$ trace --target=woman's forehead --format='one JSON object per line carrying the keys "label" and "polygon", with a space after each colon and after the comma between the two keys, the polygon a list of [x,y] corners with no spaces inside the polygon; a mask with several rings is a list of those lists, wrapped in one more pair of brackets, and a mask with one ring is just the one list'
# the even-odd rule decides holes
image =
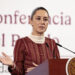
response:
{"label": "woman's forehead", "polygon": [[39,17],[43,16],[48,17],[48,13],[44,10],[40,10],[36,11],[37,12],[33,15],[35,16],[39,16]]}

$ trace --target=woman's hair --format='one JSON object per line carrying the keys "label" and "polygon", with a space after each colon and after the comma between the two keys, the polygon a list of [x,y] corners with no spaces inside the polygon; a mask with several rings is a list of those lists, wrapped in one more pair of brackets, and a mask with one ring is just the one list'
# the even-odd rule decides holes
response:
{"label": "woman's hair", "polygon": [[47,12],[48,14],[48,18],[49,16],[49,14],[46,8],[42,7],[39,7],[35,9],[34,10],[31,15],[31,20],[33,20],[33,17],[38,10],[43,10]]}

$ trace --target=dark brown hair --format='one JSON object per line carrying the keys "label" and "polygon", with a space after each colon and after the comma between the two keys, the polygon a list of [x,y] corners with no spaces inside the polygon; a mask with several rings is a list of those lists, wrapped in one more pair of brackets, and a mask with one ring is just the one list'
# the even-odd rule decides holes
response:
{"label": "dark brown hair", "polygon": [[33,16],[35,15],[36,11],[41,10],[45,10],[48,14],[48,18],[49,16],[49,14],[46,8],[42,7],[39,7],[35,9],[34,10],[31,15],[31,20],[33,20]]}

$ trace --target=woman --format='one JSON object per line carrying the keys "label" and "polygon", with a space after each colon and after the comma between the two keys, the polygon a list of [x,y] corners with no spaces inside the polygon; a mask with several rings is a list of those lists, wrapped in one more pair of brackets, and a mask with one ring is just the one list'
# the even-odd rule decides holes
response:
{"label": "woman", "polygon": [[18,39],[15,46],[14,51],[14,61],[12,61],[10,57],[4,53],[2,53],[4,57],[2,57],[4,58],[0,57],[0,61],[4,64],[8,65],[9,67],[8,69],[12,75],[25,75],[25,73],[30,71],[36,66],[40,64],[46,60],[47,59],[51,59],[56,58],[56,59],[60,58],[59,52],[55,42],[54,40],[46,37],[44,37],[44,33],[46,30],[48,26],[49,15],[48,11],[44,8],[43,7],[40,7],[36,8],[33,12],[31,16],[30,23],[31,24],[33,29],[31,35],[24,38]]}

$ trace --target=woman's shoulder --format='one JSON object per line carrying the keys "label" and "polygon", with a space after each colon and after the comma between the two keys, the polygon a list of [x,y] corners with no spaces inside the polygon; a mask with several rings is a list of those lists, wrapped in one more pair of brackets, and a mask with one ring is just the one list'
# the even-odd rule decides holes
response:
{"label": "woman's shoulder", "polygon": [[54,42],[54,39],[48,37],[44,37],[47,39],[45,40],[52,41],[53,40]]}
{"label": "woman's shoulder", "polygon": [[16,43],[24,43],[27,39],[27,35],[26,37],[18,38],[16,41]]}
{"label": "woman's shoulder", "polygon": [[27,36],[24,37],[16,39],[18,40],[16,41],[19,41],[26,40],[27,38]]}
{"label": "woman's shoulder", "polygon": [[44,37],[47,39],[44,41],[48,42],[55,43],[55,40],[51,38],[47,37]]}

